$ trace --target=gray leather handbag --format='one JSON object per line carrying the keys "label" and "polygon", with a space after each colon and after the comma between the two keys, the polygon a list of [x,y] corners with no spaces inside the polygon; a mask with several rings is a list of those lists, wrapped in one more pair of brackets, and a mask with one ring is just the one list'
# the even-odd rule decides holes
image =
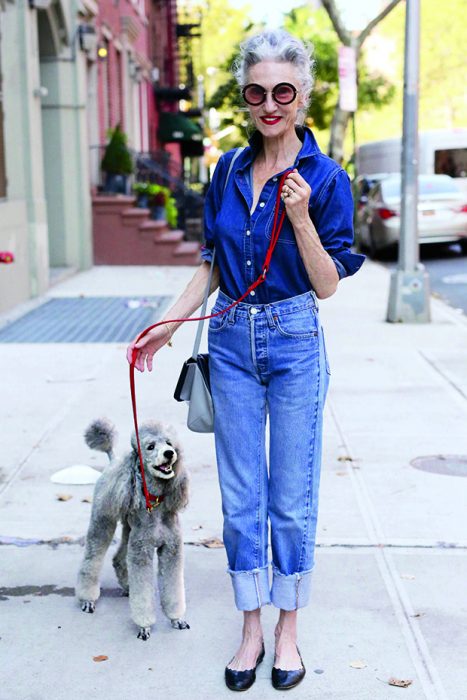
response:
{"label": "gray leather handbag", "polygon": [[[214,432],[214,412],[210,386],[209,369],[209,357],[208,353],[200,354],[199,350],[204,324],[204,320],[199,321],[192,354],[190,358],[184,362],[173,397],[178,401],[184,401],[188,403],[188,409],[187,426],[191,431],[204,433]],[[214,266],[215,254],[214,250],[212,259],[208,281],[203,300],[201,315],[205,317]]]}
{"label": "gray leather handbag", "polygon": [[[199,352],[204,323],[204,319],[199,321],[191,357],[184,362],[174,393],[174,398],[178,401],[184,401],[188,403],[188,410],[187,425],[189,429],[195,432],[205,433],[214,432],[214,411],[211,393],[209,370],[209,354]],[[206,311],[211,285],[215,261],[215,248],[213,252],[208,280],[204,295],[201,313],[201,317],[206,316]],[[231,161],[223,189],[224,192],[235,161],[244,148],[238,148]]]}

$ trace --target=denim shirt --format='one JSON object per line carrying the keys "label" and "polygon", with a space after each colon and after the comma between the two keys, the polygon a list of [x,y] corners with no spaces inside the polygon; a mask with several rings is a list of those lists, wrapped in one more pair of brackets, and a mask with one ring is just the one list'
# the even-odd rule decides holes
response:
{"label": "denim shirt", "polygon": [[[235,153],[235,149],[224,154],[217,164],[205,203],[205,243],[201,252],[203,259],[210,262],[212,258],[212,248],[216,247],[216,260],[220,274],[220,290],[233,299],[239,298],[260,274],[270,240],[279,177],[284,171],[271,177],[264,186],[254,212],[250,214],[253,198],[250,176],[252,164],[262,145],[262,135],[256,131],[244,150],[236,159],[225,190],[224,186],[230,163]],[[348,175],[337,163],[321,152],[310,129],[296,126],[297,135],[303,144],[293,165],[310,186],[309,214],[324,248],[333,259],[340,278],[352,275],[362,266],[365,256],[350,251],[353,240],[353,202]],[[265,282],[255,289],[245,302],[263,304],[299,295],[313,289],[300,254],[292,225],[286,216]]]}

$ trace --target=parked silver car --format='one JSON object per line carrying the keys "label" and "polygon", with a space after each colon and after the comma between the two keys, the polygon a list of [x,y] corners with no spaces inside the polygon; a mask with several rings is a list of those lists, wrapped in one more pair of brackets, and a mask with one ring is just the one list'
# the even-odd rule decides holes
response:
{"label": "parked silver car", "polygon": [[[467,254],[467,197],[454,179],[446,175],[420,175],[418,179],[418,231],[420,244],[460,242],[463,249]],[[371,254],[398,243],[400,234],[401,181],[400,174],[385,176],[370,189],[366,202],[361,203],[357,216],[357,242],[360,247],[368,249]]]}
{"label": "parked silver car", "polygon": [[365,214],[365,207],[368,201],[368,195],[375,185],[383,179],[388,177],[392,174],[397,176],[397,173],[375,173],[377,174],[360,175],[355,178],[352,183],[352,192],[354,203],[354,219],[355,241],[356,246],[360,247],[360,231]]}

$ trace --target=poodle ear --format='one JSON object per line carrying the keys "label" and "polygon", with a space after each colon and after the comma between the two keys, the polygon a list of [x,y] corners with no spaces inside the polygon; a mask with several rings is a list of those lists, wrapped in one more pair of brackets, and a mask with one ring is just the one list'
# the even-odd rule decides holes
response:
{"label": "poodle ear", "polygon": [[182,470],[179,474],[177,474],[171,482],[171,488],[165,495],[165,507],[171,512],[176,512],[187,506],[188,502],[188,478],[186,472]]}

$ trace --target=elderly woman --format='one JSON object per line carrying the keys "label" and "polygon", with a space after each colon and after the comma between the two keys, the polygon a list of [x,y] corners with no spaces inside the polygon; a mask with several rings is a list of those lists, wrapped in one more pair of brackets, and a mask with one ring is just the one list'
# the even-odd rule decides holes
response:
{"label": "elderly woman", "polygon": [[[262,605],[271,603],[281,610],[275,631],[275,656],[271,681],[276,689],[291,688],[301,681],[306,672],[297,646],[297,610],[309,603],[314,556],[320,471],[323,409],[329,381],[329,370],[317,301],[335,293],[339,279],[357,272],[364,258],[351,252],[353,207],[348,175],[334,162],[320,152],[311,130],[302,126],[312,84],[312,59],[303,44],[283,30],[266,31],[245,41],[234,70],[254,128],[249,144],[238,156],[229,172],[236,149],[224,154],[217,166],[206,198],[204,263],[165,318],[189,317],[199,306],[207,283],[212,249],[216,248],[216,265],[212,291],[220,286],[213,313],[227,307],[240,297],[260,274],[270,239],[278,182],[282,173],[291,170],[283,185],[281,195],[286,216],[266,281],[230,311],[210,320],[209,337],[211,383],[215,417],[215,443],[224,519],[223,535],[237,608],[243,612],[243,634],[240,646],[225,670],[225,682],[231,690],[245,690],[255,682],[255,669],[265,656],[260,615]],[[153,355],[173,335],[176,323],[158,327],[138,343],[137,369],[152,368]],[[269,575],[268,522],[271,536],[272,580]],[[266,423],[268,414],[270,433],[267,460]]]}

